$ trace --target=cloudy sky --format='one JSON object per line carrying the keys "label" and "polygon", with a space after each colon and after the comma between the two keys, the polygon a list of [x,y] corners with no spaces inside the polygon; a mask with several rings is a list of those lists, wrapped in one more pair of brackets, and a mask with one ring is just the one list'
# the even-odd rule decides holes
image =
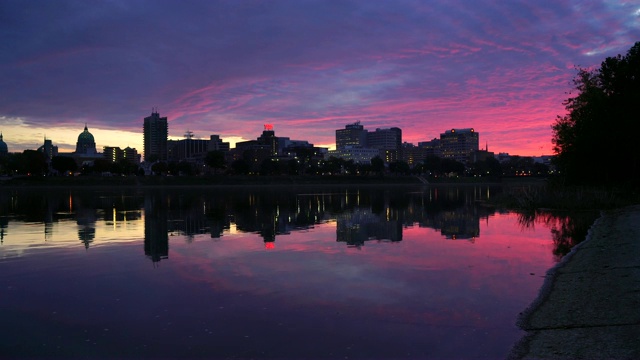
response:
{"label": "cloudy sky", "polygon": [[154,106],[169,119],[169,137],[181,138],[188,129],[199,139],[216,133],[229,142],[259,137],[265,123],[273,124],[276,135],[309,141],[319,146],[335,147],[335,130],[358,120],[368,129],[401,127],[404,141],[415,143],[435,138],[446,129],[474,127],[480,134],[481,147],[487,142],[491,151],[525,155],[552,154],[550,127],[556,116],[566,113],[562,104],[571,89],[576,67],[597,67],[606,57],[625,53],[640,37],[640,1],[555,0],[379,0],[277,0],[261,1],[169,0],[73,1],[1,0],[0,9],[0,129],[11,152],[38,148],[46,135],[61,151],[71,151],[86,122],[100,150],[104,146],[136,147],[142,153],[142,122]]}

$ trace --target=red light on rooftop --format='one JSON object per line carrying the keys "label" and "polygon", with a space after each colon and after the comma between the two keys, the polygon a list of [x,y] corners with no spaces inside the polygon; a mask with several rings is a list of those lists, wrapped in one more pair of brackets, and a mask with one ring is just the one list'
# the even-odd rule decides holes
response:
{"label": "red light on rooftop", "polygon": [[267,131],[273,131],[273,125],[271,124],[264,124],[264,130]]}
{"label": "red light on rooftop", "polygon": [[265,249],[267,250],[271,250],[275,248],[275,242],[265,242]]}

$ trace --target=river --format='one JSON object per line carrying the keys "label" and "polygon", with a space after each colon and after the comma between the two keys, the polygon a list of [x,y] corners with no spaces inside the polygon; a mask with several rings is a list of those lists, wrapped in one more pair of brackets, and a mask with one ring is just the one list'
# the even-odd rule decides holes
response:
{"label": "river", "polygon": [[547,271],[579,240],[592,220],[579,222],[573,217],[542,214],[529,216],[482,205],[502,190],[491,186],[394,186],[274,187],[178,188],[180,189],[102,188],[40,190],[33,189],[5,190],[0,195],[0,275],[1,357],[130,358],[465,358],[504,358],[523,332],[514,325],[517,317],[536,296]]}

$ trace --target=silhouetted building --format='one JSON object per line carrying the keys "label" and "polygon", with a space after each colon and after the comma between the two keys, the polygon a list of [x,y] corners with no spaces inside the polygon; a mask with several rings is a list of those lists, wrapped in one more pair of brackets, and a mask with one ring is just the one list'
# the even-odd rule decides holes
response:
{"label": "silhouetted building", "polygon": [[346,125],[344,129],[340,129],[336,130],[336,149],[341,150],[347,148],[363,148],[367,146],[367,132],[358,120],[356,123]]}
{"label": "silhouetted building", "polygon": [[400,128],[394,127],[387,129],[383,129],[377,128],[375,131],[367,133],[367,137],[366,146],[369,148],[380,149],[380,156],[387,164],[401,159],[402,139],[402,132]]}
{"label": "silhouetted building", "polygon": [[485,161],[489,159],[495,159],[495,154],[486,150],[477,150],[470,153],[470,162],[472,163],[481,162]]}
{"label": "silhouetted building", "polygon": [[44,153],[48,164],[49,164],[54,156],[58,156],[58,147],[53,145],[51,140],[45,138],[44,143],[41,147],[38,148],[38,151]]}
{"label": "silhouetted building", "polygon": [[208,151],[219,151],[228,152],[230,149],[230,144],[227,142],[223,142],[220,137],[219,135],[210,135],[210,138],[208,147]]}
{"label": "silhouetted building", "polygon": [[168,151],[167,153],[168,125],[167,117],[160,117],[159,113],[155,109],[150,116],[144,118],[144,124],[143,128],[144,132],[144,151],[145,161],[152,159],[160,161],[167,161]]}
{"label": "silhouetted building", "polygon": [[253,171],[257,170],[264,160],[278,156],[278,146],[279,142],[276,136],[272,125],[265,123],[263,133],[255,140],[244,141],[236,143],[236,148],[231,151],[230,158],[232,160],[242,159],[247,162]]}
{"label": "silhouetted building", "polygon": [[168,149],[168,161],[174,161],[176,162],[185,161],[198,164],[203,164],[206,156],[209,151],[218,151],[229,152],[229,143],[221,141],[219,135],[211,135],[209,139],[194,139],[192,134],[189,130],[185,134],[185,138],[181,140],[169,140],[167,145]]}
{"label": "silhouetted building", "polygon": [[423,164],[426,157],[426,152],[424,148],[416,146],[410,143],[403,143],[402,148],[402,160],[408,163],[412,167],[418,164]]}
{"label": "silhouetted building", "polygon": [[434,156],[441,157],[441,148],[440,143],[441,145],[440,139],[435,138],[430,141],[423,142],[419,142],[418,145],[419,148],[423,149],[425,157],[426,158],[427,157]]}
{"label": "silhouetted building", "polygon": [[372,132],[367,132],[367,139],[366,144],[368,148],[387,149],[396,150],[401,148],[402,140],[402,132],[400,128],[395,127],[387,129],[382,129],[378,128]]}
{"label": "silhouetted building", "polygon": [[501,163],[503,163],[507,162],[511,159],[511,155],[508,153],[500,152],[502,153],[497,153],[499,154],[495,156],[497,160]]}
{"label": "silhouetted building", "polygon": [[85,123],[84,131],[79,134],[76,145],[76,149],[75,154],[82,155],[87,155],[91,156],[97,154],[96,146],[95,142],[94,137],[88,130],[87,126]]}
{"label": "silhouetted building", "polygon": [[353,160],[354,163],[366,164],[370,164],[372,159],[377,156],[381,156],[381,150],[377,149],[367,148],[352,148],[348,147],[343,149],[331,150],[327,152],[326,158],[334,157],[346,160],[346,161]]}
{"label": "silhouetted building", "polygon": [[128,147],[124,149],[120,149],[119,147],[111,147],[105,146],[103,149],[103,155],[104,159],[113,162],[117,162],[121,160],[125,160],[133,164],[140,164],[140,157],[137,153],[137,149]]}
{"label": "silhouetted building", "polygon": [[123,150],[124,154],[124,159],[134,164],[139,164],[140,162],[140,156],[137,152],[137,149],[129,147],[127,147]]}
{"label": "silhouetted building", "polygon": [[468,128],[466,129],[455,129],[447,130],[440,135],[440,150],[443,158],[448,158],[466,164],[469,162],[470,156],[473,151],[478,151],[479,147],[479,134],[472,128]]}
{"label": "silhouetted building", "polygon": [[278,156],[278,146],[279,142],[277,136],[276,138],[275,133],[271,124],[265,124],[263,132],[260,137],[257,138],[257,142],[262,145],[268,146],[271,156]]}
{"label": "silhouetted building", "polygon": [[8,154],[8,148],[7,144],[3,141],[3,136],[1,132],[0,133],[0,156],[3,156]]}
{"label": "silhouetted building", "polygon": [[185,138],[181,140],[168,140],[167,145],[168,153],[167,160],[175,162],[184,161],[195,163],[202,162],[208,151],[209,144],[209,140],[195,139],[191,138],[194,136],[188,130],[185,134]]}
{"label": "silhouetted building", "polygon": [[124,151],[118,147],[111,147],[105,146],[103,149],[103,153],[104,159],[109,161],[112,162],[117,162],[123,159],[124,159]]}

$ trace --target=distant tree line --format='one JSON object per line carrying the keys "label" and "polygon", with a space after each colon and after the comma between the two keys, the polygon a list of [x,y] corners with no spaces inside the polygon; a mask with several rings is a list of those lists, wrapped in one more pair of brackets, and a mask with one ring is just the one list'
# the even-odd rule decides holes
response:
{"label": "distant tree line", "polygon": [[[295,158],[267,158],[256,166],[243,159],[234,160],[229,163],[225,160],[225,154],[220,151],[211,151],[204,157],[204,164],[184,161],[156,162],[151,166],[152,173],[156,175],[188,176],[209,175],[247,175],[338,176],[342,175],[359,176],[404,176],[419,175],[431,178],[448,177],[487,177],[496,179],[505,176],[538,176],[545,177],[549,175],[549,166],[534,162],[532,157],[511,156],[508,161],[501,163],[493,157],[467,166],[455,160],[431,156],[412,166],[401,160],[392,162],[386,165],[380,157],[375,157],[368,163],[360,163],[330,156],[327,160],[310,157],[299,156]],[[72,157],[62,156],[54,156],[49,165],[43,153],[33,150],[26,150],[22,153],[16,153],[0,158],[0,175],[28,175],[35,176],[50,175],[61,176],[73,174],[90,175],[144,175],[144,171],[137,165],[124,160],[113,162],[103,159],[97,159],[78,166]]]}

